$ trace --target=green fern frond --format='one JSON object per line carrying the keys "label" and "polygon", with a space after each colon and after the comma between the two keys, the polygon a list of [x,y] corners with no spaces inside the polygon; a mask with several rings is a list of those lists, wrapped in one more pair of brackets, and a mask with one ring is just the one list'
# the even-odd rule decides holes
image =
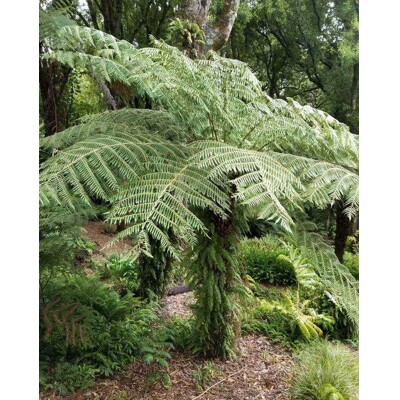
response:
{"label": "green fern frond", "polygon": [[129,109],[128,108],[115,111],[108,111],[98,114],[88,115],[80,119],[80,124],[71,127],[63,131],[41,139],[41,146],[52,150],[65,148],[85,138],[98,134],[113,136],[126,133],[159,135],[161,137],[169,140],[184,137],[184,132],[180,124],[177,123],[173,115],[165,111],[159,110],[137,109]]}
{"label": "green fern frond", "polygon": [[116,240],[129,236],[139,239],[137,249],[146,248],[149,236],[160,242],[162,249],[170,253],[172,257],[178,258],[177,253],[168,236],[165,232],[172,231],[173,235],[190,244],[195,243],[197,230],[206,235],[206,229],[202,221],[191,211],[190,207],[210,209],[215,213],[224,216],[229,206],[229,196],[206,177],[203,172],[188,162],[168,161],[153,164],[154,172],[149,172],[139,177],[123,188],[111,199],[113,206],[106,220],[114,224],[122,222],[130,226],[117,235]]}
{"label": "green fern frond", "polygon": [[[71,205],[71,195],[79,196],[85,203],[90,203],[89,197],[92,196],[106,200],[115,193],[122,183],[128,182],[137,176],[144,168],[146,163],[153,159],[164,159],[168,157],[177,159],[185,157],[185,153],[180,147],[160,138],[155,135],[126,133],[124,126],[121,131],[115,129],[115,123],[108,132],[114,134],[97,134],[80,141],[53,156],[42,165],[42,171],[40,175],[41,193],[41,200],[45,200],[51,198],[57,202]],[[90,132],[90,124],[85,127]]]}
{"label": "green fern frond", "polygon": [[358,329],[358,323],[359,313],[358,306],[359,302],[358,287],[358,283],[345,266],[340,263],[335,254],[331,246],[323,241],[322,237],[316,233],[308,232],[299,228],[292,238],[296,246],[312,265],[319,276],[325,288],[325,293],[332,302],[341,310],[346,314],[357,331]]}
{"label": "green fern frond", "polygon": [[237,188],[236,198],[244,204],[251,206],[264,205],[259,217],[267,219],[272,219],[281,224],[285,229],[290,230],[290,226],[293,222],[286,208],[282,203],[282,200],[288,201],[293,205],[300,201],[299,193],[302,188],[302,183],[291,171],[268,153],[237,148],[229,145],[212,141],[199,141],[193,143],[192,147],[200,150],[193,157],[199,168],[211,169],[208,175],[210,179],[218,179],[224,176],[234,177],[231,181]]}

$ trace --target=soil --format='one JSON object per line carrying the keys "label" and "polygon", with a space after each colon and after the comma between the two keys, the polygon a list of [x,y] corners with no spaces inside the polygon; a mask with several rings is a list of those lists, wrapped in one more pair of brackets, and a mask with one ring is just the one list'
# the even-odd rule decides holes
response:
{"label": "soil", "polygon": [[[168,371],[172,384],[168,387],[163,386],[159,381],[153,384],[149,383],[148,378],[152,368],[139,361],[129,364],[124,371],[116,375],[111,379],[99,379],[93,388],[64,397],[53,394],[42,394],[41,400],[79,400],[83,399],[110,400],[254,400],[290,400],[289,390],[293,367],[293,362],[289,352],[272,343],[265,336],[250,335],[241,338],[239,343],[240,353],[237,358],[223,361],[218,359],[213,361],[210,376],[201,388],[196,383],[196,373],[205,365],[205,361],[186,352],[176,352],[171,354]],[[193,300],[193,294],[190,292],[164,298],[162,316],[167,319],[176,316],[185,317],[190,316],[191,311],[189,307]]]}
{"label": "soil", "polygon": [[104,224],[100,221],[90,221],[83,226],[83,236],[92,241],[96,243],[97,247],[93,253],[92,258],[96,260],[102,259],[111,254],[121,254],[126,252],[132,247],[132,243],[129,239],[125,239],[109,247],[108,245],[115,236],[115,232],[107,232]]}
{"label": "soil", "polygon": [[194,300],[193,292],[187,292],[185,293],[176,295],[168,296],[163,299],[163,306],[161,310],[161,314],[163,318],[167,320],[176,317],[184,318],[190,316],[191,312],[190,305],[193,304]]}

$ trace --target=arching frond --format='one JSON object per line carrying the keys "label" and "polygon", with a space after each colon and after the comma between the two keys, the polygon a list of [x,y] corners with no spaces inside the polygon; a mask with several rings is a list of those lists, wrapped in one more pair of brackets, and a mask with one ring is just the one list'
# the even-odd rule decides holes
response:
{"label": "arching frond", "polygon": [[290,154],[270,152],[268,153],[295,174],[305,186],[305,190],[302,195],[303,200],[321,208],[331,205],[336,201],[345,199],[346,211],[349,217],[353,217],[359,207],[359,199],[358,195],[359,189],[359,178],[357,173],[351,168],[347,168],[339,164]]}
{"label": "arching frond", "polygon": [[276,159],[265,152],[259,152],[240,148],[212,141],[193,142],[192,147],[199,150],[193,157],[199,167],[209,169],[209,179],[221,178],[221,176],[228,176],[237,189],[237,195],[238,200],[250,206],[263,205],[260,217],[270,219],[281,224],[285,229],[290,230],[290,224],[293,222],[283,202],[297,204],[301,199],[299,193],[303,187],[301,181],[287,168]]}
{"label": "arching frond", "polygon": [[87,115],[81,119],[81,123],[56,134],[46,137],[41,140],[41,146],[51,149],[62,149],[88,137],[98,134],[113,136],[126,133],[158,135],[166,139],[173,139],[182,137],[184,133],[181,126],[176,121],[173,115],[165,111],[158,110],[138,109],[124,109],[115,111],[107,111],[103,113],[92,115]]}
{"label": "arching frond", "polygon": [[[196,238],[195,233],[199,231],[206,235],[206,229],[202,221],[191,211],[190,207],[200,208],[207,208],[217,214],[224,216],[229,207],[229,197],[227,193],[211,182],[203,172],[188,162],[166,160],[161,163],[155,163],[152,167],[155,171],[144,174],[120,190],[112,200],[114,204],[106,220],[114,224],[123,223],[130,226],[117,235],[117,240],[129,236],[135,236],[138,252],[145,251],[149,246],[149,236],[160,242],[161,248],[177,259],[179,255],[171,242],[170,236],[175,237],[186,243],[193,244]],[[166,232],[170,232],[169,236]]]}
{"label": "arching frond", "polygon": [[[114,130],[113,134],[97,134],[80,141],[66,149],[59,152],[48,160],[42,166],[42,171],[40,175],[41,193],[41,200],[45,201],[51,198],[57,202],[67,204],[72,208],[71,196],[77,196],[89,204],[91,196],[106,200],[117,191],[122,183],[128,182],[137,176],[145,168],[145,164],[152,159],[163,160],[168,157],[172,159],[185,157],[185,151],[180,147],[155,135],[126,133],[124,127],[122,131]],[[90,125],[85,127],[90,130]]]}

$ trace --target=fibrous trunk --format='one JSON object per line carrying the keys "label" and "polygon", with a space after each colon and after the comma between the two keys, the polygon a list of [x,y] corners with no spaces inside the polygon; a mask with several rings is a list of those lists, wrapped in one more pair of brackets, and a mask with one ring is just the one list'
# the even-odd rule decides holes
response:
{"label": "fibrous trunk", "polygon": [[194,306],[195,319],[192,340],[192,351],[201,353],[208,357],[228,357],[235,352],[240,332],[239,318],[240,310],[236,299],[243,285],[240,276],[240,268],[235,254],[239,238],[239,232],[235,226],[233,216],[223,219],[215,214],[209,217],[210,237],[202,237],[198,245],[195,258],[190,259],[190,268],[191,286],[195,292],[196,302]]}
{"label": "fibrous trunk", "polygon": [[42,105],[42,113],[45,130],[45,136],[50,136],[67,128],[67,110],[63,96],[67,85],[71,69],[55,61],[47,61],[41,60],[39,64],[39,82]]}
{"label": "fibrous trunk", "polygon": [[170,279],[172,268],[172,261],[171,257],[163,252],[158,244],[152,242],[151,249],[152,258],[144,255],[140,258],[139,263],[138,277],[139,285],[139,295],[143,298],[149,300],[154,300],[162,298],[165,295],[166,289]]}
{"label": "fibrous trunk", "polygon": [[336,222],[335,245],[335,253],[341,263],[343,263],[343,258],[346,246],[346,241],[351,231],[352,225],[352,221],[348,217],[348,216],[344,214],[344,208],[342,204],[338,204],[336,211]]}

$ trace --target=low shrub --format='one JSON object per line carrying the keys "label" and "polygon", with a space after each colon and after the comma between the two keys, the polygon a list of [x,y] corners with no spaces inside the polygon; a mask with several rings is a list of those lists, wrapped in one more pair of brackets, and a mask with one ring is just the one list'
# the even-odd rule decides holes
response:
{"label": "low shrub", "polygon": [[53,372],[53,386],[56,391],[62,395],[66,395],[72,392],[85,389],[91,386],[93,386],[95,377],[97,370],[91,366],[87,364],[73,364],[65,362],[65,363],[62,362],[57,364]]}
{"label": "low shrub", "polygon": [[113,288],[118,291],[121,295],[125,295],[129,292],[137,294],[139,286],[138,277],[138,270],[139,266],[128,256],[120,254],[114,254],[107,258],[104,268],[100,268],[100,275],[102,279],[108,279]]}
{"label": "low shrub", "polygon": [[96,243],[82,236],[79,236],[76,240],[76,244],[78,251],[77,256],[78,260],[82,260],[86,258],[89,254],[90,256],[96,248],[97,247]]}
{"label": "low shrub", "polygon": [[169,353],[167,351],[170,346],[166,339],[163,327],[154,309],[154,305],[147,304],[129,295],[122,297],[114,290],[104,285],[94,276],[67,275],[58,277],[49,282],[41,295],[40,342],[40,358],[42,367],[41,382],[43,388],[53,388],[62,393],[70,393],[89,386],[95,374],[109,376],[129,362],[139,357],[143,357],[144,362],[159,365],[164,368],[168,366]]}
{"label": "low shrub", "polygon": [[286,255],[287,251],[280,244],[277,240],[275,240],[270,236],[266,236],[261,239],[248,239],[242,241],[240,250],[249,275],[257,281],[281,285],[291,285],[296,283],[295,273],[291,263],[279,257],[281,255]]}
{"label": "low shrub", "polygon": [[349,272],[353,275],[355,279],[359,280],[359,255],[348,252],[345,252],[344,255],[343,260],[343,264],[348,268]]}
{"label": "low shrub", "polygon": [[242,314],[241,325],[241,329],[244,334],[251,334],[253,333],[266,335],[271,341],[289,349],[296,345],[298,337],[294,336],[292,330],[290,317],[270,309],[271,302],[278,302],[283,301],[285,294],[292,289],[265,288],[257,284],[256,286],[258,290],[254,292],[258,297],[254,297],[250,304],[246,308],[246,312]]}
{"label": "low shrub", "polygon": [[297,363],[291,391],[293,400],[354,400],[358,399],[358,386],[359,382],[358,369],[358,360],[355,354],[350,350],[341,344],[317,340],[312,345],[304,346],[296,356]]}
{"label": "low shrub", "polygon": [[190,343],[190,338],[193,326],[190,319],[184,319],[177,317],[167,322],[165,330],[166,338],[172,345],[175,350],[184,350],[188,348]]}
{"label": "low shrub", "polygon": [[276,288],[264,288],[263,292],[257,292],[259,297],[255,297],[247,312],[242,319],[242,330],[246,333],[261,333],[266,335],[274,341],[279,343],[286,347],[291,348],[304,341],[309,341],[331,332],[335,321],[330,315],[320,312],[311,299],[303,298],[297,290],[293,288],[278,289]]}

